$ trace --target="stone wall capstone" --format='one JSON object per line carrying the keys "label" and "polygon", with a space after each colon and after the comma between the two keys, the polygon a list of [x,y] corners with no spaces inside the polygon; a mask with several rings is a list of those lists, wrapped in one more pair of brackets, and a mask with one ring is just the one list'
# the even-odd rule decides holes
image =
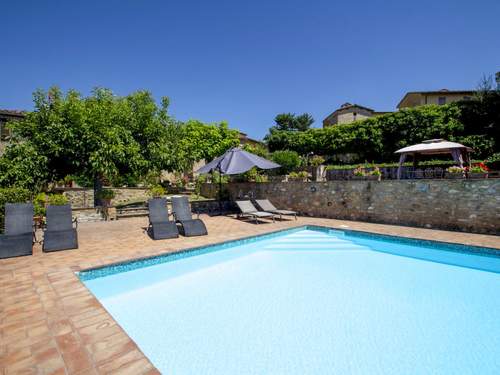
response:
{"label": "stone wall capstone", "polygon": [[[268,198],[279,208],[295,210],[304,215],[319,217],[342,219],[431,228],[500,235],[500,179],[486,179],[474,180],[406,180],[302,182],[244,183],[235,183],[225,184],[224,188],[228,189],[231,199],[235,199],[248,197],[253,199]],[[201,191],[202,195],[209,198],[216,198],[218,188],[216,184],[204,184]]]}

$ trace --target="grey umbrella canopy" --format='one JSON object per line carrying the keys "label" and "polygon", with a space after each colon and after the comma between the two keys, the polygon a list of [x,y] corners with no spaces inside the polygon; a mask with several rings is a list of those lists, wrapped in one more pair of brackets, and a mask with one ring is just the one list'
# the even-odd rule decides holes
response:
{"label": "grey umbrella canopy", "polygon": [[229,175],[239,174],[246,172],[252,168],[255,167],[262,169],[272,169],[282,167],[278,164],[243,150],[239,147],[235,147],[226,152],[226,153],[210,162],[196,171],[196,173],[202,174],[209,173],[213,171],[217,171],[222,174]]}
{"label": "grey umbrella canopy", "polygon": [[[257,167],[261,169],[272,169],[282,167],[278,164],[248,152],[238,147],[235,147],[226,152],[226,153],[210,162],[196,171],[196,173],[203,174],[209,173],[217,170],[222,175],[231,175],[243,173],[249,171],[252,167]],[[219,210],[222,214],[222,179],[219,179]]]}

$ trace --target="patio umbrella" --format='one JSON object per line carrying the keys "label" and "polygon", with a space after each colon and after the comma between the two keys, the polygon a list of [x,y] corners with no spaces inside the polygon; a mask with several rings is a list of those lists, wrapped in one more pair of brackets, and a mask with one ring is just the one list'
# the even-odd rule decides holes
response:
{"label": "patio umbrella", "polygon": [[[246,172],[255,167],[262,169],[272,169],[281,167],[279,164],[275,163],[251,153],[243,150],[238,146],[227,151],[226,153],[210,162],[196,171],[196,173],[203,174],[210,173],[217,170],[222,175],[233,175]],[[222,182],[219,178],[219,208],[221,208],[221,202]]]}

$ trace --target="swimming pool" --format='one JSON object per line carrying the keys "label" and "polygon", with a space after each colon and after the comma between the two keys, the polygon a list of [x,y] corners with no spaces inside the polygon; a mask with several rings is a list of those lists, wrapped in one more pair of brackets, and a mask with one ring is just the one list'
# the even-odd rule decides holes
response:
{"label": "swimming pool", "polygon": [[192,252],[154,258],[80,273],[80,278],[158,369],[164,374],[498,374],[500,367],[500,258],[490,250],[311,227],[304,227],[262,237],[198,249]]}

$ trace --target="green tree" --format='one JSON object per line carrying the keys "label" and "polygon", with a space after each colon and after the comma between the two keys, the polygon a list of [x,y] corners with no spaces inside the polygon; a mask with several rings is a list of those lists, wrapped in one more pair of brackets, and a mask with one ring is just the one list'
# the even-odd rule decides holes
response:
{"label": "green tree", "polygon": [[203,159],[209,161],[216,157],[221,155],[229,149],[239,144],[238,131],[229,129],[227,123],[223,122],[218,124],[205,124],[197,120],[190,120],[182,124],[178,141],[181,160],[179,170],[190,170],[195,162]]}
{"label": "green tree", "polygon": [[249,152],[266,159],[270,159],[271,155],[266,147],[259,144],[253,145],[249,144],[245,144],[242,149],[248,152]]}
{"label": "green tree", "polygon": [[313,118],[310,114],[306,113],[301,115],[297,115],[290,113],[284,113],[278,114],[275,118],[275,125],[271,129],[282,131],[305,131],[309,129],[314,122]]}
{"label": "green tree", "polygon": [[228,129],[227,124],[206,125],[198,121],[178,122],[167,114],[169,98],[163,98],[159,107],[149,91],[139,91],[124,97],[115,96],[109,89],[96,88],[89,97],[83,98],[77,91],[70,91],[65,95],[57,88],[52,88],[45,92],[40,90],[34,93],[34,110],[23,120],[9,124],[13,131],[14,140],[0,159],[0,186],[19,185],[34,189],[50,182],[62,179],[69,174],[86,181],[119,181],[136,180],[163,171],[183,171],[196,161],[204,158],[209,159],[223,152],[228,148],[238,143],[238,131]]}

